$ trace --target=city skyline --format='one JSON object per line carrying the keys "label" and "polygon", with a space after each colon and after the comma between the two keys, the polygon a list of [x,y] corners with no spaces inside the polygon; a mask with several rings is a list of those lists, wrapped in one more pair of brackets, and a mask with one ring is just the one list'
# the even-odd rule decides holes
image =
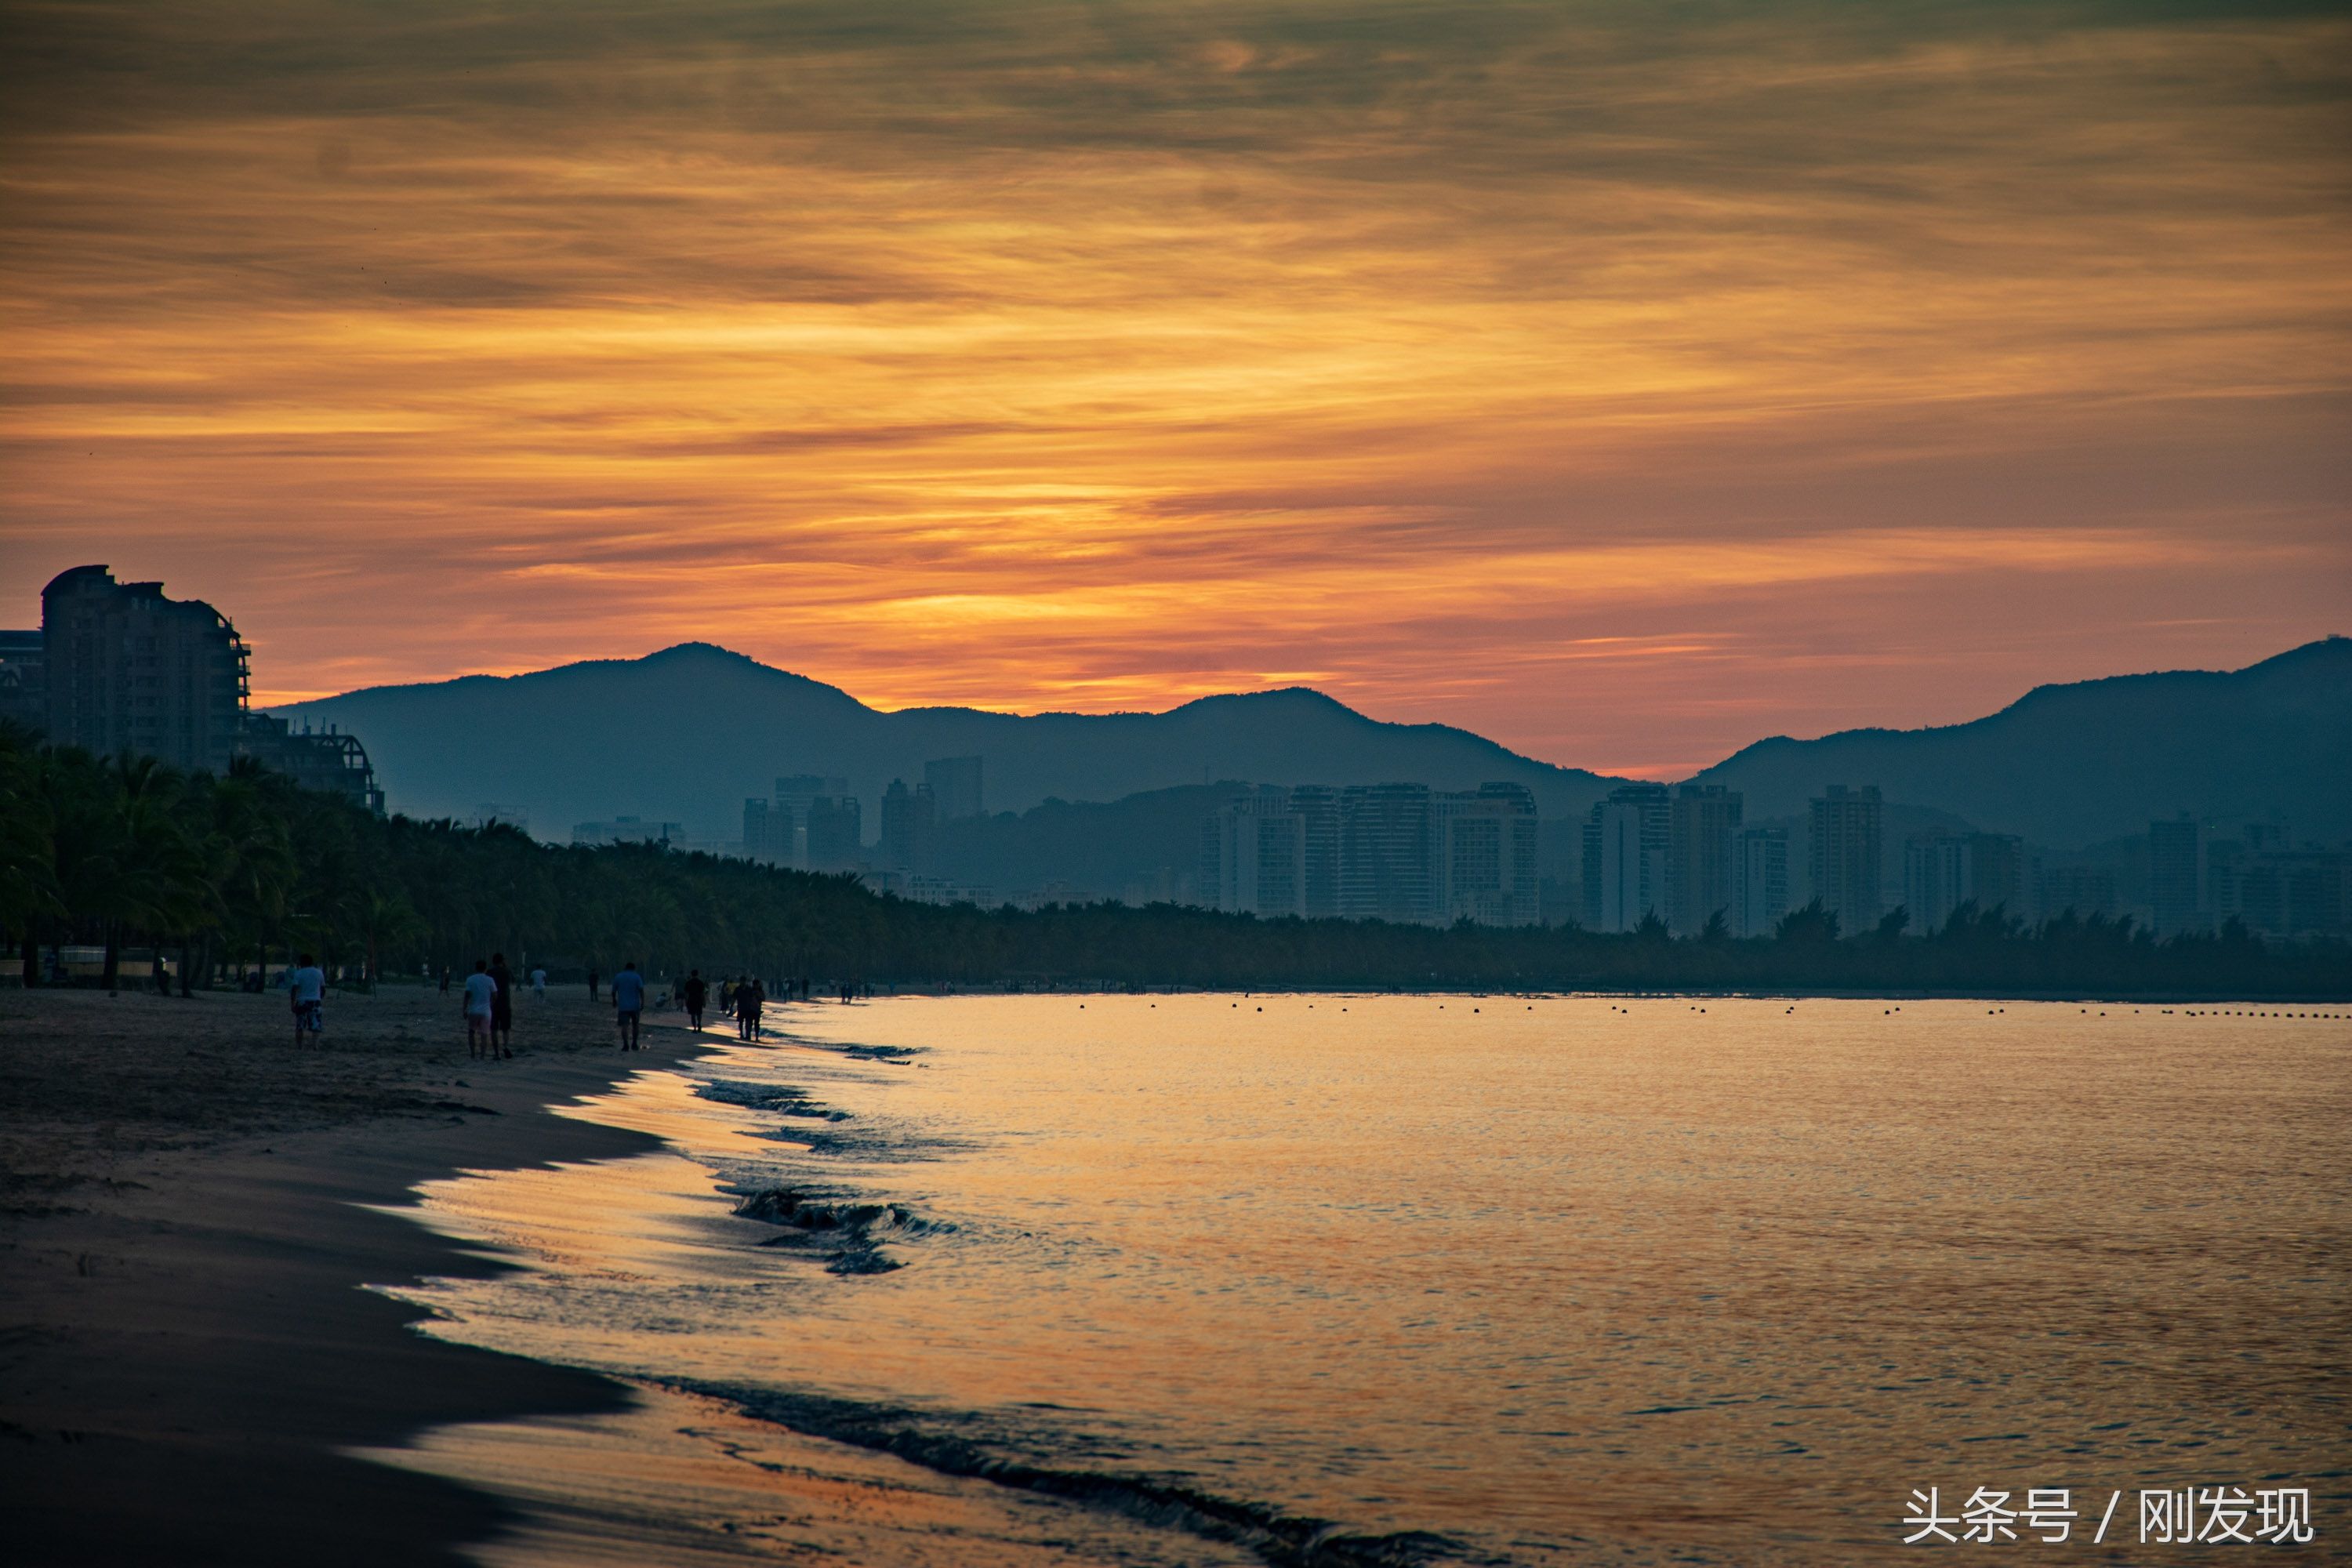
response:
{"label": "city skyline", "polygon": [[12,339],[0,590],[20,599],[92,554],[236,611],[266,662],[266,702],[473,670],[502,674],[709,637],[895,708],[961,701],[1019,711],[1162,709],[1203,693],[1308,683],[1385,719],[1461,721],[1524,752],[1634,776],[1677,776],[1759,733],[1954,721],[2037,685],[2135,668],[2230,667],[2338,629],[2352,567],[2341,417],[2347,314],[2338,116],[2352,26],[2291,8],[1966,8],[1843,15],[1777,6],[1661,24],[1612,7],[1137,8],[877,7],[857,18],[695,4],[646,14],[513,9],[462,25],[442,13],[168,5],[17,16],[1,129],[14,155],[0,308]]}

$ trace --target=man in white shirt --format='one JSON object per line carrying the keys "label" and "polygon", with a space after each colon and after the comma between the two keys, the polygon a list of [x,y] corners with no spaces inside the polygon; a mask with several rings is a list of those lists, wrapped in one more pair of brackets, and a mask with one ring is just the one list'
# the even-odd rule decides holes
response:
{"label": "man in white shirt", "polygon": [[544,1001],[547,980],[547,972],[543,966],[533,967],[531,977],[535,1001]]}
{"label": "man in white shirt", "polygon": [[323,1029],[323,992],[325,977],[310,953],[299,954],[298,966],[289,972],[286,982],[291,1000],[294,1019],[295,1043],[298,1048],[306,1044],[306,1034],[311,1043],[320,1042]]}
{"label": "man in white shirt", "polygon": [[467,1024],[469,1056],[495,1057],[496,1048],[493,1040],[493,1000],[497,994],[497,984],[488,972],[488,961],[477,960],[473,973],[465,980],[465,1016]]}

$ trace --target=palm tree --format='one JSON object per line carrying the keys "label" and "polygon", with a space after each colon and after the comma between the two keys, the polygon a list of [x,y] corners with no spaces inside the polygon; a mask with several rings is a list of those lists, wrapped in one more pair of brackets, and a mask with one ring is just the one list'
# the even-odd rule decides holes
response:
{"label": "palm tree", "polygon": [[29,987],[39,984],[37,927],[66,913],[57,885],[54,840],[55,815],[41,781],[47,755],[37,750],[32,732],[12,723],[0,722],[0,928],[18,935],[23,964],[23,983]]}
{"label": "palm tree", "polygon": [[237,759],[227,775],[209,790],[209,814],[200,840],[213,900],[210,927],[220,935],[230,956],[240,964],[248,950],[266,962],[266,944],[283,926],[299,869],[291,847],[288,816],[268,774],[248,759]]}

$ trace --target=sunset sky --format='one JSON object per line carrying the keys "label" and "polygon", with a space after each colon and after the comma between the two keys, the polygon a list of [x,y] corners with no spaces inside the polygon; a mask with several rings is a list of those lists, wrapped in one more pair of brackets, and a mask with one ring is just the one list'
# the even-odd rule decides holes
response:
{"label": "sunset sky", "polygon": [[719,642],[888,707],[1161,708],[1207,692],[1310,683],[1381,718],[1461,723],[1548,761],[1672,777],[1764,734],[1972,718],[2039,682],[2158,668],[2236,666],[2352,624],[2352,25],[2338,5],[1026,4],[262,4],[7,5],[0,73],[0,625],[36,625],[40,584],[87,560],[218,604],[253,643],[261,699]]}

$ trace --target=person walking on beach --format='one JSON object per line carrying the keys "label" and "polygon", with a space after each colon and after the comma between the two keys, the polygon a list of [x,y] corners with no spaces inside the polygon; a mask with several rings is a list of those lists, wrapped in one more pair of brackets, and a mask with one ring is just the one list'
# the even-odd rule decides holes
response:
{"label": "person walking on beach", "polygon": [[542,965],[534,967],[530,973],[535,1002],[543,1002],[545,998],[547,980],[547,970]]}
{"label": "person walking on beach", "polygon": [[488,972],[488,963],[477,959],[474,973],[465,980],[464,1011],[467,1032],[469,1057],[494,1057],[493,1032],[494,1000],[498,986]]}
{"label": "person walking on beach", "polygon": [[511,1034],[513,1024],[513,975],[501,952],[494,952],[488,972],[496,987],[492,999],[492,1039],[500,1058],[511,1058]]}
{"label": "person walking on beach", "polygon": [[645,982],[631,959],[614,978],[612,992],[623,1051],[640,1049],[639,1032],[645,995]]}
{"label": "person walking on beach", "polygon": [[439,977],[439,990],[442,994],[447,994],[451,985],[451,969],[446,963],[440,969]]}
{"label": "person walking on beach", "polygon": [[679,987],[679,998],[688,1014],[690,1028],[698,1032],[702,1026],[702,1018],[708,994],[707,983],[700,977],[698,969],[693,969]]}
{"label": "person walking on beach", "polygon": [[287,980],[293,1014],[296,1047],[306,1045],[306,1035],[313,1044],[321,1039],[323,1028],[323,992],[325,977],[310,953],[299,954],[298,965],[288,973]]}
{"label": "person walking on beach", "polygon": [[598,1000],[599,984],[599,976],[596,968],[591,963],[586,973],[587,987],[592,1004]]}
{"label": "person walking on beach", "polygon": [[756,1043],[761,1037],[761,1014],[765,998],[764,990],[759,979],[751,978],[740,984],[738,994],[738,1015],[742,1038]]}

